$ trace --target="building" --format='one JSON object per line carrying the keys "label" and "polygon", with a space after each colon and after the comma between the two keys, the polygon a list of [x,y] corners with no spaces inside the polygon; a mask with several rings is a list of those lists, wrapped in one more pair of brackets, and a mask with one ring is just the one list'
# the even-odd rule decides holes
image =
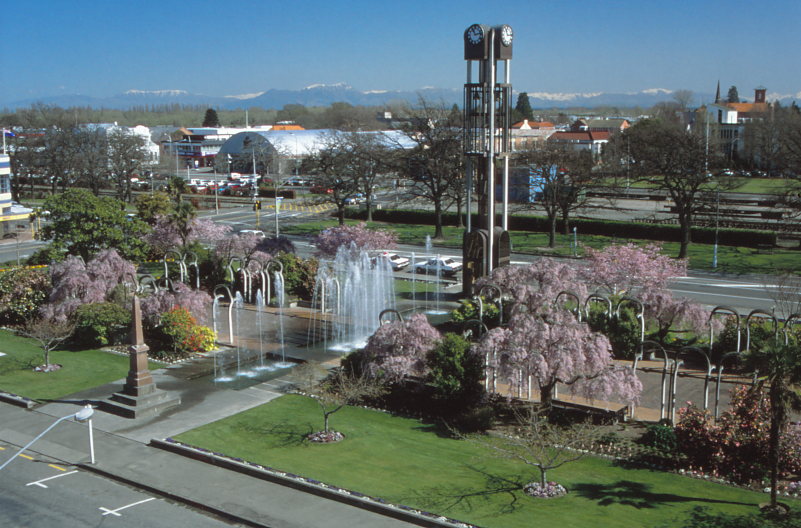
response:
{"label": "building", "polygon": [[774,106],[766,101],[766,94],[767,88],[760,86],[754,89],[754,103],[729,103],[722,100],[720,96],[720,84],[718,84],[715,102],[698,111],[705,110],[707,114],[703,120],[696,119],[694,126],[706,126],[708,118],[710,124],[714,125],[722,145],[725,154],[731,158],[739,157],[744,148],[743,132],[747,124],[771,115]]}
{"label": "building", "polygon": [[6,153],[0,155],[0,211],[2,214],[0,217],[0,233],[3,238],[17,234],[23,229],[27,229],[30,216],[32,210],[13,203],[12,198],[10,184],[10,175],[11,171],[10,158]]}
{"label": "building", "polygon": [[614,131],[622,130],[628,127],[628,121],[624,120],[589,120],[579,119],[574,122],[569,131],[557,132],[550,136],[549,140],[555,142],[569,145],[575,150],[589,150],[594,158],[599,158],[601,154],[603,147],[608,142]]}

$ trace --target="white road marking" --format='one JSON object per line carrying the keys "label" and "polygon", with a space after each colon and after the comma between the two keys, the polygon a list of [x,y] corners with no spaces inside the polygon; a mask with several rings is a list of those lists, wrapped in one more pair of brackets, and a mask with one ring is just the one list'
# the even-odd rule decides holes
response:
{"label": "white road marking", "polygon": [[79,472],[77,470],[66,473],[60,474],[26,484],[26,486],[36,485],[42,488],[47,489],[49,487],[41,483],[54,479],[68,475]]}
{"label": "white road marking", "polygon": [[157,499],[154,497],[141,501],[118,508],[114,510],[111,510],[101,507],[99,509],[104,512],[103,515],[109,515],[109,514],[117,516],[122,516],[118,512],[127,508],[148,502]]}

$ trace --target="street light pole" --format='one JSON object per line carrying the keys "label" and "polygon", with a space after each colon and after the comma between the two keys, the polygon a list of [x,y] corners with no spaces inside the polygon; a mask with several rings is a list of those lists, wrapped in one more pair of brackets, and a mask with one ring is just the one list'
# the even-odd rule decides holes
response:
{"label": "street light pole", "polygon": [[93,437],[90,419],[94,410],[90,405],[87,405],[76,413],[65,416],[57,420],[3,464],[0,468],[0,470],[6,467],[9,463],[26,450],[49,431],[55,427],[59,423],[70,418],[75,418],[76,421],[84,421],[89,420],[90,430],[90,451],[91,463],[95,464],[94,454]]}

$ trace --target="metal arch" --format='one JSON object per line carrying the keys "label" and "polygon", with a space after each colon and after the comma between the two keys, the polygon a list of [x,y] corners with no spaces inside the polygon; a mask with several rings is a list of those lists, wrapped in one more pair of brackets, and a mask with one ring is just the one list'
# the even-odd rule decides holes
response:
{"label": "metal arch", "polygon": [[725,306],[717,306],[711,311],[707,322],[710,328],[710,341],[709,348],[711,353],[714,342],[714,334],[711,322],[713,316],[718,313],[728,313],[735,316],[737,333],[737,350],[740,351],[741,341],[741,321],[739,312],[733,308]]}
{"label": "metal arch", "polygon": [[[690,346],[683,347],[677,351],[677,358],[679,354],[695,353],[699,354],[703,357],[707,367],[707,372],[705,377],[704,390],[704,410],[708,410],[708,395],[709,381],[711,377],[712,371],[714,368],[711,364],[709,357],[703,350],[698,347]],[[675,392],[675,386],[674,388],[674,394]]]}
{"label": "metal arch", "polygon": [[189,279],[188,267],[186,263],[186,257],[190,255],[194,258],[189,265],[194,266],[196,273],[196,290],[200,289],[200,280],[199,282],[200,275],[198,263],[198,258],[197,254],[190,250],[186,250],[183,256],[181,261],[185,271],[186,271],[186,275],[187,283]]}
{"label": "metal arch", "polygon": [[578,295],[574,292],[569,290],[564,290],[559,292],[556,296],[554,300],[554,306],[556,306],[561,296],[564,295],[572,297],[577,301],[577,307],[574,314],[575,314],[579,322],[581,322],[581,300]]}
{"label": "metal arch", "polygon": [[[221,289],[227,294],[229,303],[228,308],[228,343],[233,344],[232,329],[232,316],[234,296],[233,295],[230,288],[226,285],[220,284],[214,288],[213,293],[213,298],[216,300],[224,296],[218,293]],[[214,322],[215,327],[214,329],[216,333],[216,321]]]}
{"label": "metal arch", "polygon": [[645,342],[645,333],[644,310],[644,306],[642,302],[634,298],[630,297],[622,297],[617,303],[614,313],[615,317],[619,319],[619,314],[621,305],[625,302],[633,303],[639,306],[640,312],[635,316],[640,319],[641,325],[641,342]]}
{"label": "metal arch", "polygon": [[[139,293],[140,288],[137,274],[134,272],[125,272],[122,278],[124,279],[128,277],[132,278],[132,282],[134,286],[134,290],[133,294],[136,295]],[[122,284],[125,292],[127,298],[128,289],[126,286],[127,283],[123,280]]]}
{"label": "metal arch", "polygon": [[[283,270],[284,268],[283,264],[279,260],[271,259],[263,264],[264,268],[264,274],[265,274],[268,286],[271,284],[270,269],[273,265],[278,268],[275,272],[281,277],[282,284],[284,284]],[[276,296],[278,295],[276,290]]]}
{"label": "metal arch", "polygon": [[235,261],[239,263],[240,268],[244,267],[244,262],[239,256],[233,256],[228,259],[228,262],[226,268],[230,276],[230,280],[231,288],[233,291],[236,280],[235,274],[233,270],[233,264]]}
{"label": "metal arch", "polygon": [[173,284],[172,280],[165,276],[160,278],[157,282],[157,286],[161,289],[167,289],[171,293],[175,293],[176,291]]}
{"label": "metal arch", "polygon": [[470,328],[472,326],[477,326],[479,331],[477,338],[480,339],[485,333],[489,332],[488,327],[481,320],[475,319],[470,319],[462,322],[462,333],[463,337],[467,337],[468,333],[472,336],[473,334]]}
{"label": "metal arch", "polygon": [[473,300],[477,301],[479,306],[479,316],[478,320],[483,322],[483,301],[481,297],[481,295],[475,295],[474,297],[473,295]]}
{"label": "metal arch", "polygon": [[[259,259],[248,257],[245,262],[245,267],[249,269],[252,262],[258,264],[258,268],[254,273],[258,273],[261,278],[261,286],[263,290],[266,284],[265,280],[264,265]],[[255,303],[255,299],[256,293],[251,296],[251,302]],[[267,295],[267,299],[269,299],[269,290],[264,291]],[[250,288],[253,289],[252,280],[252,276]]]}
{"label": "metal arch", "polygon": [[384,322],[384,315],[393,315],[397,316],[398,320],[403,323],[403,318],[401,314],[397,310],[393,309],[386,309],[381,311],[378,318],[379,320],[379,326],[383,326],[385,324],[392,322],[391,318],[387,318]]}
{"label": "metal arch", "polygon": [[184,283],[184,274],[185,266],[182,259],[182,255],[177,251],[172,249],[165,251],[162,261],[164,268],[164,277],[169,278],[167,261],[167,257],[170,253],[176,255],[175,261],[177,262],[179,267],[180,281]]}
{"label": "metal arch", "polygon": [[789,345],[789,334],[792,330],[793,325],[801,319],[801,314],[797,313],[792,314],[786,319],[782,330],[784,334],[785,338],[785,345]]}
{"label": "metal arch", "polygon": [[146,274],[142,276],[139,282],[140,293],[144,293],[147,287],[152,288],[152,293],[158,292],[160,288],[159,288],[157,280],[152,274]]}
{"label": "metal arch", "polygon": [[773,331],[775,339],[778,340],[778,321],[774,314],[760,309],[755,309],[750,312],[745,321],[747,336],[746,350],[750,350],[750,321],[753,315],[765,315],[772,319],[773,325]]}
{"label": "metal arch", "polygon": [[612,301],[605,295],[598,292],[594,292],[596,293],[589,294],[585,301],[584,306],[584,310],[587,317],[589,317],[589,303],[592,301],[597,301],[599,300],[605,302],[607,307],[605,314],[607,318],[611,318],[612,314]]}
{"label": "metal arch", "polygon": [[739,364],[739,362],[741,355],[739,351],[737,352],[731,352],[723,355],[720,359],[717,364],[716,395],[714,416],[716,423],[718,418],[719,413],[720,387],[722,375],[724,368],[724,362],[729,358],[736,357]]}
{"label": "metal arch", "polygon": [[[499,326],[503,326],[503,293],[500,287],[496,284],[489,282],[482,285],[479,291],[479,296],[480,298],[485,289],[497,291],[497,297],[494,297],[488,294],[488,299],[492,301],[495,305],[497,302],[497,306],[499,310]],[[483,321],[483,316],[479,319]]]}
{"label": "metal arch", "polygon": [[675,357],[673,366],[673,370],[671,378],[671,384],[672,390],[670,406],[670,410],[671,418],[670,416],[671,423],[675,423],[675,404],[676,384],[679,368],[683,364],[683,360],[680,360],[678,357],[679,352],[677,350]]}

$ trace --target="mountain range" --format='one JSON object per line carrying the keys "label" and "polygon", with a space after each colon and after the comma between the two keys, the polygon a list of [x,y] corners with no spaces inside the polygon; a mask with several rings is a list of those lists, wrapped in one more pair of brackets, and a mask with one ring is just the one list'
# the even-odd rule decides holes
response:
{"label": "mountain range", "polygon": [[[139,105],[187,104],[206,105],[223,109],[243,109],[257,107],[281,109],[288,104],[298,104],[309,107],[326,107],[335,102],[345,102],[353,105],[378,106],[397,101],[415,101],[421,96],[431,100],[441,100],[449,104],[462,104],[463,89],[446,89],[427,87],[414,91],[375,91],[361,92],[344,83],[331,85],[316,84],[299,90],[286,90],[272,89],[259,93],[221,97],[190,93],[182,90],[146,91],[130,90],[112,97],[95,97],[77,94],[56,96],[3,103],[0,107],[12,109],[27,107],[37,102],[64,107],[85,106],[123,109]],[[661,102],[671,100],[673,91],[664,89],[651,89],[638,92],[556,93],[527,92],[532,108],[553,108],[613,106],[630,108],[636,106],[647,108]],[[767,97],[769,101],[778,99],[784,105],[801,98],[800,92],[794,95],[771,94]],[[695,104],[705,104],[713,101],[715,95],[695,93]]]}

